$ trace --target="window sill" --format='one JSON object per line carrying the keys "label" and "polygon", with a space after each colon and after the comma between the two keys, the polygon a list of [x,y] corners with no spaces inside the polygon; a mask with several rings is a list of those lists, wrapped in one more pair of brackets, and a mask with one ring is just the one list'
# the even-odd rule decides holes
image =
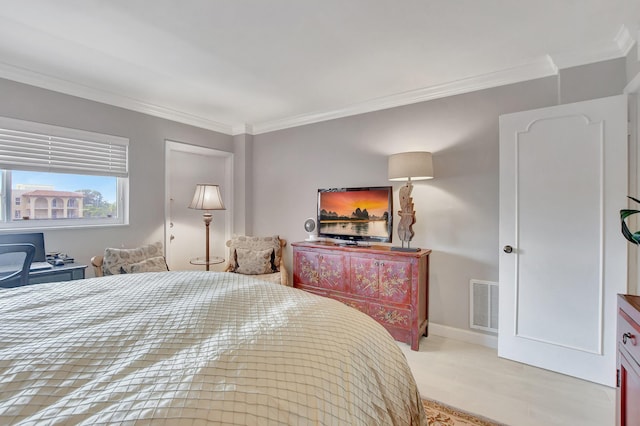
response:
{"label": "window sill", "polygon": [[6,231],[17,230],[24,231],[47,230],[77,229],[98,228],[104,228],[130,226],[129,225],[128,221],[124,223],[116,222],[98,222],[88,221],[78,222],[71,224],[52,223],[51,221],[39,220],[30,221],[26,220],[24,221],[14,222],[10,224],[0,224],[0,231]]}

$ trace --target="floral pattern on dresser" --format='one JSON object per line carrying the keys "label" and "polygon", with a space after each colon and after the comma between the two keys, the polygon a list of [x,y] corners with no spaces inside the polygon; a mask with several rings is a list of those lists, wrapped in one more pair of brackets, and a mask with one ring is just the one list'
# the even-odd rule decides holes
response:
{"label": "floral pattern on dresser", "polygon": [[328,262],[324,262],[320,261],[320,275],[318,278],[322,287],[329,288],[341,288],[344,286],[342,282],[342,272],[335,264]]}
{"label": "floral pattern on dresser", "polygon": [[344,257],[328,254],[320,254],[304,252],[298,252],[295,257],[297,278],[303,283],[329,289],[340,290],[344,287],[343,273]]}
{"label": "floral pattern on dresser", "polygon": [[319,267],[319,283],[321,287],[333,289],[343,289],[343,269],[344,261],[342,256],[321,254],[318,261]]}
{"label": "floral pattern on dresser", "polygon": [[351,260],[351,283],[353,292],[359,295],[366,296],[377,297],[378,293],[378,288],[379,276],[378,272],[379,268],[379,262],[373,259],[352,257]]}
{"label": "floral pattern on dresser", "polygon": [[318,278],[317,255],[305,252],[295,252],[295,260],[297,279],[304,284],[318,285]]}
{"label": "floral pattern on dresser", "polygon": [[410,322],[410,316],[408,311],[397,309],[387,307],[378,305],[373,305],[370,310],[369,314],[375,319],[386,324],[394,326],[398,326],[405,327],[409,326]]}
{"label": "floral pattern on dresser", "polygon": [[411,295],[411,266],[404,262],[393,261],[385,260],[380,263],[380,278],[379,289],[380,297],[398,303],[408,303]]}

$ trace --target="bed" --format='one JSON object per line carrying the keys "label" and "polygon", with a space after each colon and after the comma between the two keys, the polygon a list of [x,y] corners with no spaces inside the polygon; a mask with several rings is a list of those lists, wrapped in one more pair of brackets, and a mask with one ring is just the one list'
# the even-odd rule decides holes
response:
{"label": "bed", "polygon": [[384,328],[367,316],[336,301],[238,274],[187,271],[120,275],[0,290],[0,424],[112,424],[117,423],[267,425],[291,424],[356,425],[412,425],[427,423],[414,379],[399,347]]}

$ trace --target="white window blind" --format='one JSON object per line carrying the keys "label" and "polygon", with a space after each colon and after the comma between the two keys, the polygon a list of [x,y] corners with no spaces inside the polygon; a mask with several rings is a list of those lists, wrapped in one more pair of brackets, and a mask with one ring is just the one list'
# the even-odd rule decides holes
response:
{"label": "white window blind", "polygon": [[0,117],[0,169],[86,174],[106,176],[128,177],[128,139],[115,136],[96,133]]}

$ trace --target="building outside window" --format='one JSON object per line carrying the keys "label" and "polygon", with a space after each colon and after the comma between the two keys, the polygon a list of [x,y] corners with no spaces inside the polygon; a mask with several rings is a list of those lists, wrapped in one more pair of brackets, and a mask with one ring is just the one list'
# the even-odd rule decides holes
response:
{"label": "building outside window", "polygon": [[[15,202],[13,207],[14,213],[12,216],[23,220],[34,219],[45,219],[80,218],[84,217],[83,206],[85,195],[82,191],[75,192],[69,191],[59,191],[54,189],[55,185],[39,185],[18,184],[13,185],[12,192]],[[31,173],[24,172],[18,173],[14,172],[13,176],[17,176],[24,179],[34,175]],[[21,210],[18,206],[24,206],[25,215],[17,215]],[[49,181],[58,179],[55,176],[49,177]],[[82,181],[83,177],[79,175],[76,179]]]}

